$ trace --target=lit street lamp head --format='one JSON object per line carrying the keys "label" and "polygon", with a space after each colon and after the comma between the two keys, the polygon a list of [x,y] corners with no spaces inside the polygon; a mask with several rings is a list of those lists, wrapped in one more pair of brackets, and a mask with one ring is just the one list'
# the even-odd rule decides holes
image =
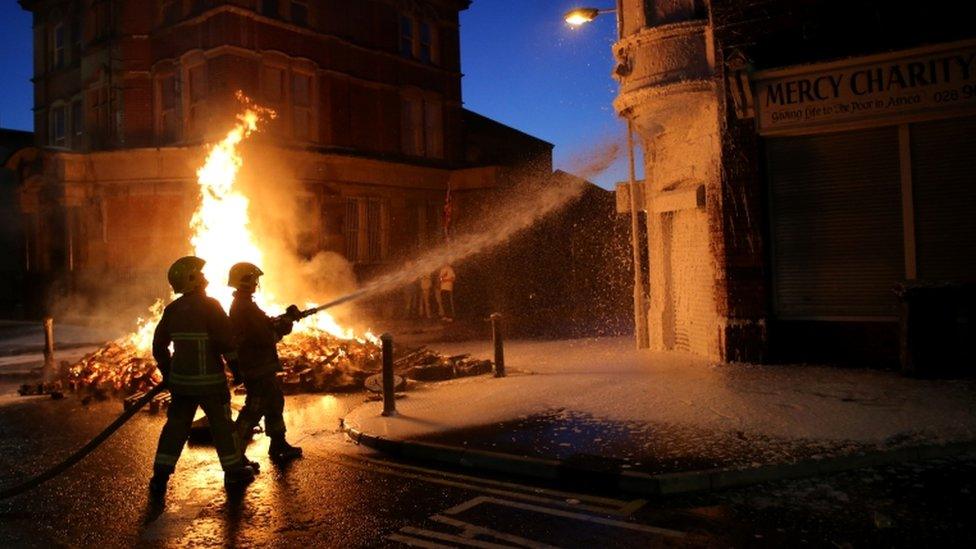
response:
{"label": "lit street lamp head", "polygon": [[567,23],[577,27],[592,21],[601,13],[614,10],[602,10],[595,8],[574,8],[565,13],[564,18]]}

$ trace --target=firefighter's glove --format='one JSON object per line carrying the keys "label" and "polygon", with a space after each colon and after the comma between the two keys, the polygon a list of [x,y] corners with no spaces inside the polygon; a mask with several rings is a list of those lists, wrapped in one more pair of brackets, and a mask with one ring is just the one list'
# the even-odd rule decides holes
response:
{"label": "firefighter's glove", "polygon": [[302,311],[295,305],[293,304],[288,306],[285,312],[285,316],[293,322],[297,322],[303,318]]}

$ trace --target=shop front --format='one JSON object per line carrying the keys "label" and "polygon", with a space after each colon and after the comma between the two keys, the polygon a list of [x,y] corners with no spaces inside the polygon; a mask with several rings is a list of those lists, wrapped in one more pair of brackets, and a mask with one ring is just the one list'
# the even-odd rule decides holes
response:
{"label": "shop front", "polygon": [[840,356],[856,360],[895,361],[898,357],[900,303],[894,288],[905,281],[940,284],[976,282],[976,41],[965,41],[833,62],[762,71],[753,75],[757,125],[764,155],[771,292],[770,344],[772,355],[833,360]]}

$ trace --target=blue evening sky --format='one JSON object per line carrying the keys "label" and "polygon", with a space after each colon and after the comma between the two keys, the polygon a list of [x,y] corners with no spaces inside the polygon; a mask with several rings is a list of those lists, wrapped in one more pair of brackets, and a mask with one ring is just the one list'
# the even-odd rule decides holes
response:
{"label": "blue evening sky", "polygon": [[[571,28],[562,21],[562,13],[578,5],[613,6],[612,0],[475,0],[461,16],[463,96],[467,108],[555,144],[554,157],[555,168],[572,169],[577,156],[584,156],[588,148],[610,139],[624,139],[625,125],[611,107],[618,87],[610,75],[613,65],[610,47],[615,38],[616,24],[614,14],[603,15],[591,24],[578,29]],[[33,125],[31,110],[32,92],[30,83],[32,58],[31,17],[13,0],[0,0],[0,114],[0,127],[31,130]],[[626,179],[626,160],[622,159],[594,182],[611,189],[614,182]]]}

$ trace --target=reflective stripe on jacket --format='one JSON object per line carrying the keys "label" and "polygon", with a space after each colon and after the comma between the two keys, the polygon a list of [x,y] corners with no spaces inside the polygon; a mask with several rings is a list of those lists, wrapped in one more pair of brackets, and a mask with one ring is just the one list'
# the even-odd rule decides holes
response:
{"label": "reflective stripe on jacket", "polygon": [[[168,379],[169,388],[173,394],[196,395],[218,394],[228,390],[221,354],[231,360],[236,353],[229,319],[218,302],[201,292],[182,295],[166,307],[154,334],[153,345],[153,354],[161,370]],[[171,343],[173,347],[172,355],[169,349]]]}

